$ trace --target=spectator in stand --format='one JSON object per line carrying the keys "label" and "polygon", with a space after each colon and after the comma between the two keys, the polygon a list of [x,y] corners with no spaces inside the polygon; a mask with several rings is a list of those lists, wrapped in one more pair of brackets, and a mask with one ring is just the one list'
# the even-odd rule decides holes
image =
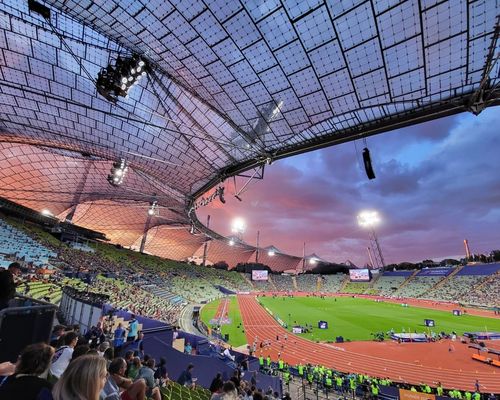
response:
{"label": "spectator in stand", "polygon": [[71,360],[70,362],[74,361],[77,358],[83,355],[87,355],[90,350],[90,346],[84,344],[82,345],[77,345],[74,349]]}
{"label": "spectator in stand", "polygon": [[192,378],[192,370],[194,369],[194,365],[193,364],[189,364],[186,370],[182,372],[177,381],[180,385],[189,386],[194,387],[196,378]]}
{"label": "spectator in stand", "polygon": [[78,358],[69,365],[55,385],[52,392],[54,400],[98,400],[101,391],[106,383],[108,374],[106,368],[106,362],[102,357],[95,355],[85,355]]}
{"label": "spectator in stand", "polygon": [[29,400],[52,399],[51,395],[52,385],[46,380],[39,377],[47,371],[54,353],[53,348],[43,343],[28,345],[22,352],[16,367],[15,374],[8,377],[4,383],[0,387],[0,399],[16,399]]}
{"label": "spectator in stand", "polygon": [[169,381],[168,374],[166,366],[166,360],[164,357],[160,357],[160,362],[155,372],[154,376],[160,387],[162,387]]}
{"label": "spectator in stand", "polygon": [[233,373],[233,376],[229,380],[233,382],[236,389],[239,389],[241,380],[241,377],[239,369],[235,369]]}
{"label": "spectator in stand", "polygon": [[222,377],[222,374],[219,372],[212,381],[210,385],[209,389],[211,393],[215,393],[221,391],[224,384]]}
{"label": "spectator in stand", "polygon": [[148,398],[152,398],[154,400],[161,400],[161,396],[159,388],[155,382],[154,376],[155,372],[154,373],[155,362],[154,358],[149,358],[139,370],[137,378],[138,380],[143,379],[146,383],[147,389],[146,393]]}
{"label": "spectator in stand", "polygon": [[12,262],[8,267],[8,271],[10,271],[14,277],[16,277],[20,276],[22,272],[21,267],[21,265],[17,262]]}
{"label": "spectator in stand", "polygon": [[192,352],[192,347],[190,343],[191,342],[186,342],[185,348],[184,349],[184,353],[189,354],[193,353]]}
{"label": "spectator in stand", "polygon": [[103,330],[101,326],[102,325],[100,321],[98,322],[97,322],[96,326],[92,326],[90,330],[86,333],[85,337],[90,343],[92,348],[93,347],[97,347],[99,344],[105,340],[105,338]]}
{"label": "spectator in stand", "polygon": [[51,336],[50,343],[51,346],[56,347],[58,346],[59,340],[64,334],[65,332],[65,328],[67,328],[63,325],[56,325],[53,329]]}
{"label": "spectator in stand", "polygon": [[68,366],[72,358],[73,352],[76,345],[78,341],[77,335],[73,332],[69,332],[64,335],[63,340],[63,346],[59,347],[56,351],[52,360],[52,364],[50,368],[50,374],[56,378],[60,378]]}
{"label": "spectator in stand", "polygon": [[147,386],[143,379],[139,379],[134,382],[132,380],[125,377],[125,372],[128,366],[124,358],[115,358],[109,366],[109,376],[101,392],[100,396],[102,400],[145,400]]}
{"label": "spectator in stand", "polygon": [[130,343],[128,343],[128,349],[134,352],[134,356],[138,356],[141,358],[145,357],[144,356],[144,343],[143,345],[144,334],[141,332],[139,332],[136,340]]}
{"label": "spectator in stand", "polygon": [[127,337],[127,342],[131,342],[135,341],[138,334],[138,328],[139,324],[134,314],[131,315],[131,319],[129,322],[129,329]]}
{"label": "spectator in stand", "polygon": [[132,361],[131,362],[128,366],[127,376],[131,379],[135,380],[136,379],[138,374],[141,367],[141,361],[139,357],[133,357]]}
{"label": "spectator in stand", "polygon": [[16,288],[13,276],[11,272],[7,270],[0,270],[0,310],[2,310],[9,307],[9,301],[14,298]]}
{"label": "spectator in stand", "polygon": [[116,356],[119,356],[121,352],[125,339],[125,330],[123,327],[122,323],[119,323],[117,327],[114,332],[114,343],[113,341]]}
{"label": "spectator in stand", "polygon": [[212,395],[211,400],[234,400],[238,399],[238,394],[234,384],[232,381],[228,381],[224,383],[221,391]]}

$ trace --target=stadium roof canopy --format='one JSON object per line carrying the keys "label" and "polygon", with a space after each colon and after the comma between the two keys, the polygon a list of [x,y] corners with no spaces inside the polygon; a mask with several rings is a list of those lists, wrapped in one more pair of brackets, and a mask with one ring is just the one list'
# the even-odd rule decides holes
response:
{"label": "stadium roof canopy", "polygon": [[[477,114],[486,106],[498,104],[498,1],[411,0],[349,1],[291,0],[287,1],[165,0],[131,1],[49,0],[42,3],[50,9],[50,17],[28,9],[28,0],[3,0],[0,7],[0,195],[39,210],[46,208],[81,225],[105,232],[113,241],[128,246],[141,241],[142,233],[159,226],[187,227],[195,216],[187,213],[196,198],[233,175],[264,166],[273,160],[467,110]],[[100,70],[122,58],[138,54],[148,62],[149,74],[114,104],[96,92],[96,80]],[[123,185],[115,189],[106,180],[112,162],[124,158],[131,167]],[[190,237],[156,228],[157,239],[179,237],[182,244]],[[147,219],[147,211],[151,202],[158,201],[160,214]],[[204,238],[194,237],[196,244],[204,243]],[[185,255],[193,246],[181,246]]]}

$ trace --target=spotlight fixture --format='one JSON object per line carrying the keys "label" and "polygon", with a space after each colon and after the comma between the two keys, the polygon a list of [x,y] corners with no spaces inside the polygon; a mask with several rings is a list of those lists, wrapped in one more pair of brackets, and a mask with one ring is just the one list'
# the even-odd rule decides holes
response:
{"label": "spotlight fixture", "polygon": [[219,199],[224,205],[226,202],[224,196],[224,189],[226,189],[222,186],[219,186],[217,191],[218,193]]}
{"label": "spotlight fixture", "polygon": [[194,224],[192,224],[190,230],[190,234],[193,235],[195,234],[195,229]]}
{"label": "spotlight fixture", "polygon": [[121,159],[115,162],[114,162],[109,174],[107,178],[108,181],[111,185],[116,187],[121,185],[123,183],[126,173],[128,169],[127,163],[125,159]]}
{"label": "spotlight fixture", "polygon": [[156,200],[150,203],[150,208],[148,210],[148,215],[151,216],[155,215],[157,213],[158,207],[158,203]]}
{"label": "spotlight fixture", "polygon": [[138,83],[141,78],[146,75],[147,66],[146,62],[136,55],[133,56],[126,58],[118,57],[116,60],[115,65],[110,64],[99,72],[96,84],[98,92],[108,100],[116,104],[119,96],[126,98],[131,87]]}
{"label": "spotlight fixture", "polygon": [[53,214],[50,210],[46,209],[43,209],[41,212],[41,213],[43,216],[47,216],[52,217],[53,215]]}
{"label": "spotlight fixture", "polygon": [[228,243],[230,246],[234,246],[235,245],[235,241],[232,239],[230,239]]}

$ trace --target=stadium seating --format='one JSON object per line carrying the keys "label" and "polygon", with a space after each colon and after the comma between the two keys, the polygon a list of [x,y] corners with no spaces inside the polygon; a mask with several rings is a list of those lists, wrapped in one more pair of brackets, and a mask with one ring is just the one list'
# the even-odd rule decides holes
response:
{"label": "stadium seating", "polygon": [[170,382],[167,386],[161,389],[162,399],[165,400],[209,400],[212,394],[208,390],[198,386],[194,389],[188,388],[179,384],[175,382]]}
{"label": "stadium seating", "polygon": [[341,287],[347,276],[348,275],[342,274],[336,274],[334,275],[323,275],[322,278],[322,284],[321,288],[322,292],[329,293],[336,293],[340,292]]}
{"label": "stadium seating", "polygon": [[301,274],[296,277],[296,280],[299,291],[306,292],[315,292],[317,287],[317,285],[318,275],[312,274]]}
{"label": "stadium seating", "polygon": [[400,297],[417,298],[422,297],[436,284],[443,278],[441,276],[437,277],[433,276],[422,276],[424,277],[414,276],[409,283],[401,287],[396,291],[395,290],[394,295]]}
{"label": "stadium seating", "polygon": [[289,291],[294,291],[294,287],[292,277],[293,276],[287,275],[272,274],[272,279],[277,290],[286,292]]}
{"label": "stadium seating", "polygon": [[361,282],[350,282],[346,284],[342,290],[343,293],[364,294],[367,289],[369,289],[369,283]]}
{"label": "stadium seating", "polygon": [[[392,296],[396,291],[403,283],[412,273],[414,271],[398,271],[394,272],[386,272],[382,275],[374,282],[372,287],[379,295],[386,296]],[[401,274],[397,274],[397,272],[401,272]]]}
{"label": "stadium seating", "polygon": [[[0,254],[12,256],[29,264],[33,264],[37,267],[47,266],[50,262],[49,259],[56,257],[56,253],[50,250],[19,230],[2,220],[0,220]],[[3,261],[1,265],[5,265]]]}

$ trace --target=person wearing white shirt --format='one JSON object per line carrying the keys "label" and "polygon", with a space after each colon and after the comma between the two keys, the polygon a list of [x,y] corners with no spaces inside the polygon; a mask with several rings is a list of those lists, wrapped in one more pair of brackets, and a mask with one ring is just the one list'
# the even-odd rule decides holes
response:
{"label": "person wearing white shirt", "polygon": [[223,351],[223,355],[228,358],[232,361],[236,360],[235,359],[235,355],[234,357],[230,352],[229,348],[227,348]]}
{"label": "person wearing white shirt", "polygon": [[72,357],[74,348],[78,341],[78,336],[73,332],[69,332],[64,335],[63,340],[64,345],[60,347],[55,351],[54,355],[50,369],[50,374],[57,378],[61,378],[60,377],[66,369],[70,362]]}

